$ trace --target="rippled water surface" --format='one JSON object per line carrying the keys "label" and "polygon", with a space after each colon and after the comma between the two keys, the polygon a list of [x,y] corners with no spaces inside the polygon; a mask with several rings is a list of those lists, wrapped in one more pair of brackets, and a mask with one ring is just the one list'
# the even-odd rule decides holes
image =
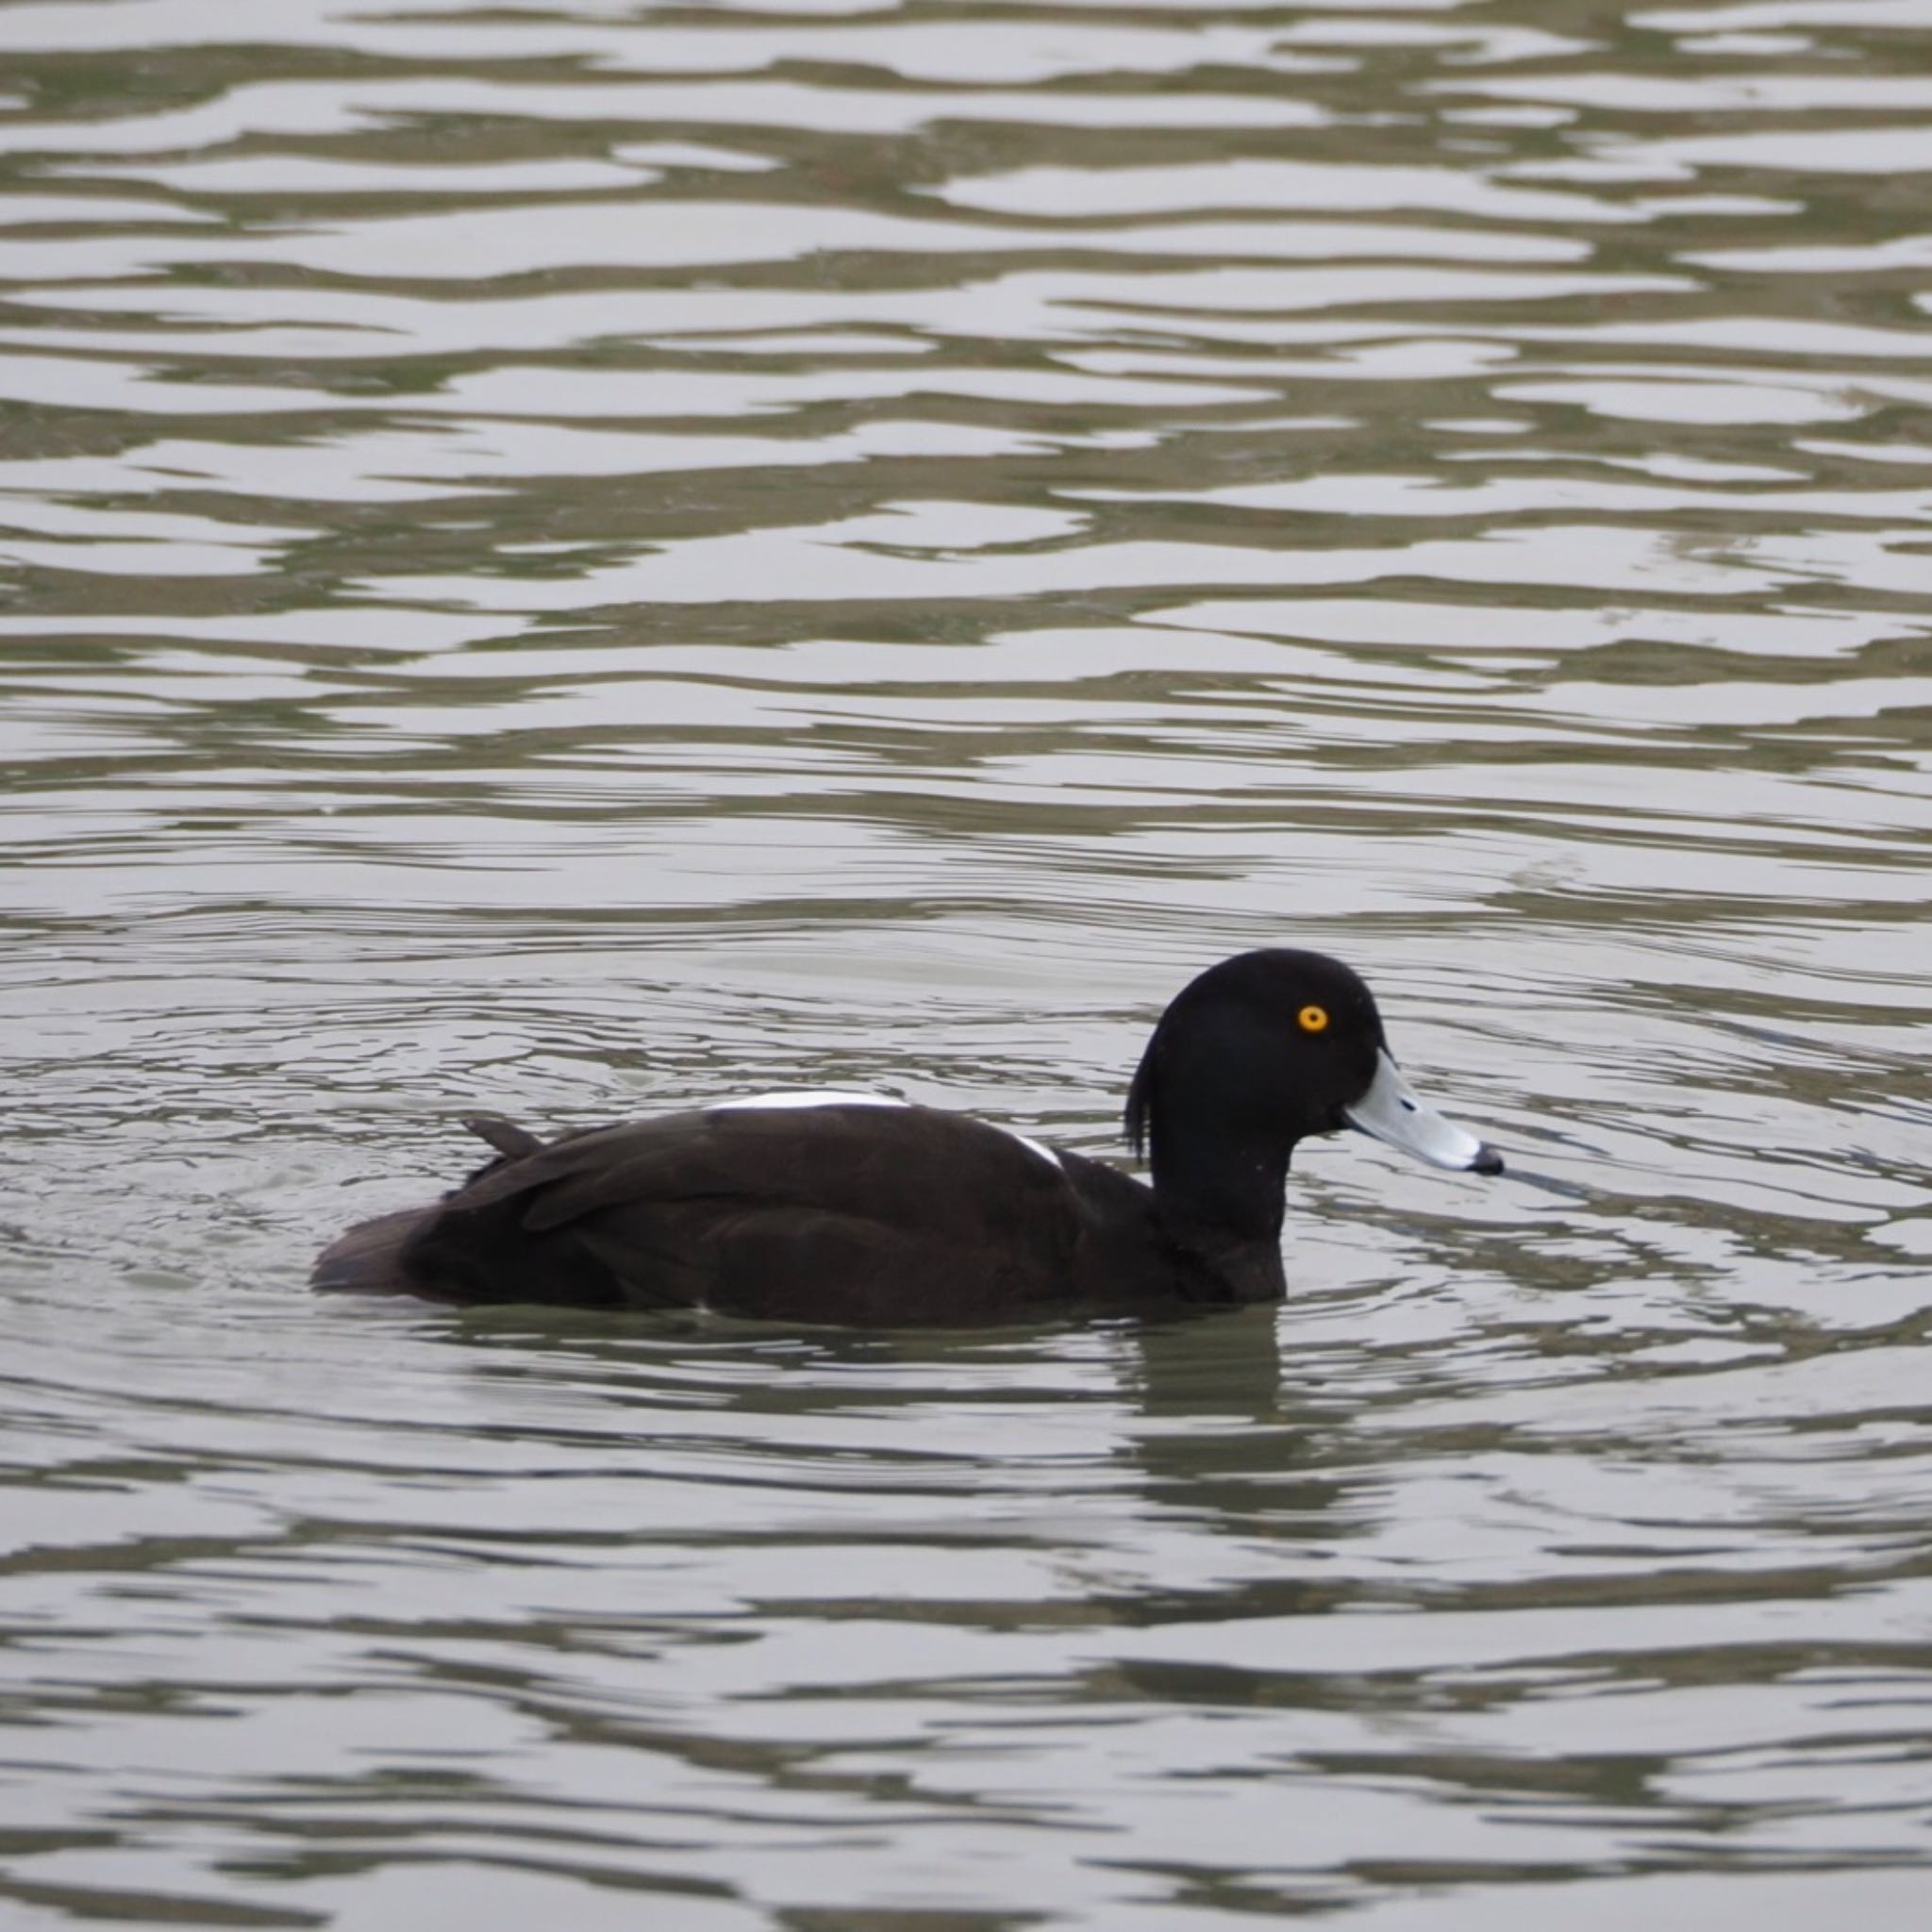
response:
{"label": "rippled water surface", "polygon": [[[1923,0],[1761,0],[1698,6],[985,4],[54,0],[0,7],[0,1037],[6,1459],[0,1915],[8,1924],[1185,1932],[1305,1915],[1383,1932],[1925,1924],[1932,1906],[1932,1080],[1925,1069],[1932,679],[1932,8]],[[1164,997],[1222,953],[1279,941],[1341,952],[1369,974],[1417,1084],[1510,1153],[1505,1180],[1425,1174],[1359,1141],[1308,1148],[1291,1189],[1289,1304],[1207,1320],[901,1337],[311,1299],[308,1258],[350,1218],[424,1198],[469,1164],[456,1118],[481,1106],[558,1125],[791,1082],[873,1085],[1111,1154],[1124,1077]]]}

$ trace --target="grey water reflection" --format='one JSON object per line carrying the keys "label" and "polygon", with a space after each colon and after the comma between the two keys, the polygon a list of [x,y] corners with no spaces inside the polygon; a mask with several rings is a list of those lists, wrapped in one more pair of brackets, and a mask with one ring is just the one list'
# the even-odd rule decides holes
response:
{"label": "grey water reflection", "polygon": [[[1932,587],[1932,16],[1912,0],[1680,6],[720,6],[32,0],[0,9],[0,967],[7,1440],[0,1579],[9,1740],[0,1755],[0,1896],[8,1924],[676,1925],[680,1932],[1222,1928],[1261,1914],[1407,1927],[1923,1922],[1932,1848],[1927,1405],[1932,1091],[1925,1070]],[[1291,1200],[1291,1303],[1214,1321],[906,1338],[312,1304],[302,1273],[324,1236],[459,1171],[458,1115],[482,1106],[560,1124],[786,1082],[878,1085],[1114,1155],[1119,1094],[1159,1003],[1206,958],[1281,938],[1332,948],[1370,972],[1406,1062],[1513,1157],[1500,1186],[1409,1171],[1365,1144],[1309,1149]]]}

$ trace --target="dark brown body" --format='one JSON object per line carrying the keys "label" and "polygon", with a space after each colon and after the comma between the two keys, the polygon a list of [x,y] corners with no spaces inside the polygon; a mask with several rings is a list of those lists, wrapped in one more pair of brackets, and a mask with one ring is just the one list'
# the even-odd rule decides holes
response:
{"label": "dark brown body", "polygon": [[461,1303],[524,1301],[649,1308],[698,1307],[749,1317],[872,1325],[969,1324],[1077,1302],[1106,1305],[1271,1300],[1284,1291],[1277,1242],[1190,1241],[1163,1224],[1152,1189],[1106,1164],[1066,1153],[1049,1157],[1014,1136],[966,1116],[924,1108],[858,1104],[680,1112],[542,1141],[501,1122],[473,1124],[503,1155],[432,1208],[382,1217],[351,1229],[324,1253],[314,1274],[318,1288],[411,1293]]}

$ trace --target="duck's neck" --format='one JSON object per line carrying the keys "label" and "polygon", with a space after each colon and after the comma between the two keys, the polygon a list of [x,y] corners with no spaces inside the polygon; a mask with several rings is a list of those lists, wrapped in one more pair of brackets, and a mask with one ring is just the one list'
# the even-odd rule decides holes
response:
{"label": "duck's neck", "polygon": [[1228,1282],[1231,1299],[1243,1302],[1278,1299],[1286,1292],[1280,1248],[1287,1174],[1294,1141],[1273,1135],[1254,1138],[1175,1133],[1157,1121],[1150,1149],[1157,1215],[1165,1235]]}

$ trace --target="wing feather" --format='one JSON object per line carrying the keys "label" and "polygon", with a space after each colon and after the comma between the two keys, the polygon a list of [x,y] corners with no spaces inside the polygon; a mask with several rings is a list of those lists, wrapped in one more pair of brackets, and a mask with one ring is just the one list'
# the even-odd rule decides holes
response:
{"label": "wing feather", "polygon": [[739,1108],[685,1112],[567,1135],[544,1143],[507,1124],[487,1136],[500,1158],[447,1197],[410,1242],[405,1264],[466,1299],[513,1299],[517,1284],[541,1272],[562,1298],[648,1306],[693,1304],[819,1320],[965,1319],[1063,1291],[1077,1235],[1077,1206],[1064,1168],[1006,1133],[967,1117],[923,1108],[826,1107],[808,1110]]}

